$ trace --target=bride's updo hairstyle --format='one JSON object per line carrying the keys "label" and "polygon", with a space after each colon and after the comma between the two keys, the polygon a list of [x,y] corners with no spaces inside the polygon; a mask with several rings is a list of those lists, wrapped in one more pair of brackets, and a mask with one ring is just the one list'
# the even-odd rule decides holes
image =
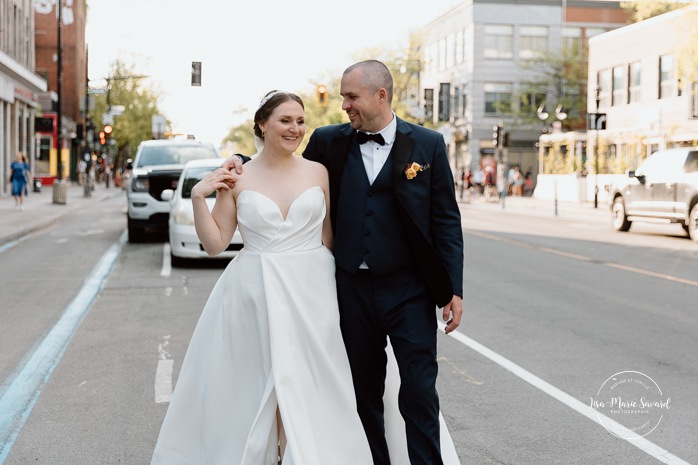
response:
{"label": "bride's updo hairstyle", "polygon": [[288,101],[292,100],[300,104],[300,105],[304,110],[304,105],[302,100],[300,97],[293,93],[276,90],[272,90],[262,99],[258,108],[254,116],[254,133],[256,137],[263,141],[264,139],[264,135],[258,123],[263,123],[267,121],[276,107]]}

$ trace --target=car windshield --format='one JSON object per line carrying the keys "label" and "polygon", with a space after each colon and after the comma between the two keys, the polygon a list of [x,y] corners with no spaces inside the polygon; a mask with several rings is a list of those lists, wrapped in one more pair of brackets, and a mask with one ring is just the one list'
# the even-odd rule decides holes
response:
{"label": "car windshield", "polygon": [[184,164],[188,161],[202,159],[217,158],[218,155],[213,147],[204,145],[174,145],[170,146],[151,146],[143,148],[138,163],[138,167],[156,165],[179,164]]}
{"label": "car windshield", "polygon": [[[191,198],[191,191],[194,186],[209,173],[216,169],[216,167],[195,167],[187,170],[184,177],[182,185],[182,198],[186,199]],[[207,197],[209,198],[216,198],[216,191]]]}
{"label": "car windshield", "polygon": [[698,152],[690,152],[687,158],[686,162],[684,166],[684,170],[686,173],[697,172],[698,172]]}

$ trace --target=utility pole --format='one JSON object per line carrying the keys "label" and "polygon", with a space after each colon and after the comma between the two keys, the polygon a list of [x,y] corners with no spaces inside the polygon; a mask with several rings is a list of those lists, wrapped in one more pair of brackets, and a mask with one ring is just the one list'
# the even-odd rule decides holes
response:
{"label": "utility pole", "polygon": [[62,81],[63,77],[62,72],[62,22],[62,0],[57,0],[56,3],[58,20],[57,29],[57,97],[56,114],[57,136],[57,144],[56,177],[53,184],[53,193],[52,202],[55,204],[65,204],[67,199],[67,187],[63,182],[63,174],[62,151],[63,147],[62,120]]}
{"label": "utility pole", "polygon": [[63,77],[62,60],[62,0],[57,0],[56,4],[58,9],[57,49],[57,97],[58,99],[56,108],[57,118],[57,148],[58,152],[57,161],[57,180],[61,182],[63,169],[61,160],[63,140],[62,129],[62,81]]}

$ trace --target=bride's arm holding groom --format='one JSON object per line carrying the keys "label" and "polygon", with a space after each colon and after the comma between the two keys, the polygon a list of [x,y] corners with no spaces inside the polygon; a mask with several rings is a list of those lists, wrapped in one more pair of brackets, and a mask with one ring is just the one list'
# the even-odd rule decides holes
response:
{"label": "bride's arm holding groom", "polygon": [[[194,222],[196,231],[206,252],[211,256],[217,255],[224,251],[230,242],[237,227],[236,206],[233,191],[237,177],[230,170],[219,168],[206,176],[193,187],[191,194],[194,213]],[[218,193],[214,207],[210,212],[205,199],[215,191]]]}

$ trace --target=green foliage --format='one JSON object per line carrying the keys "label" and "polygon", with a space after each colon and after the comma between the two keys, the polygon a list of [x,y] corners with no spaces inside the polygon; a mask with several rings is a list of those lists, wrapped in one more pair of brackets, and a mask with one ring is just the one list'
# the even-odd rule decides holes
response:
{"label": "green foliage", "polygon": [[[365,50],[354,60],[377,59],[383,62],[390,69],[394,79],[393,98],[393,108],[398,117],[408,121],[420,124],[424,123],[420,117],[419,110],[409,103],[418,101],[419,83],[418,78],[422,68],[422,63],[419,57],[419,48],[414,42],[407,52],[378,48]],[[326,75],[309,82],[309,87],[296,92],[304,102],[306,117],[306,135],[296,153],[302,153],[306,146],[310,136],[315,129],[323,126],[348,122],[345,113],[342,109],[342,98],[339,94],[341,76],[330,76]],[[233,127],[223,141],[224,146],[228,145],[232,148],[225,152],[253,155],[256,151],[253,138],[253,122],[251,118],[243,123]],[[323,107],[319,104],[316,93],[316,87],[321,84],[326,85],[328,89],[329,103]],[[433,126],[427,122],[426,126]]]}
{"label": "green foliage", "polygon": [[[118,167],[126,158],[135,156],[136,148],[141,141],[152,139],[152,116],[162,114],[157,106],[161,93],[144,82],[145,76],[140,75],[133,64],[128,64],[118,58],[111,66],[109,81],[109,100],[111,105],[123,105],[125,109],[124,114],[114,117],[112,138],[117,141],[116,150],[112,154]],[[98,133],[102,127],[102,114],[106,112],[107,98],[106,94],[97,94],[95,98],[95,107],[91,115]]]}
{"label": "green foliage", "polygon": [[587,73],[587,58],[576,49],[569,48],[558,52],[549,51],[541,54],[536,58],[524,61],[520,66],[525,70],[531,72],[534,77],[522,83],[518,107],[514,106],[512,110],[518,124],[527,125],[541,124],[535,111],[540,102],[531,102],[529,96],[534,95],[543,97],[546,108],[553,122],[555,117],[553,111],[557,105],[562,105],[568,115],[562,122],[564,129],[585,128]]}
{"label": "green foliage", "polygon": [[629,13],[629,19],[631,23],[635,23],[672,11],[682,8],[690,4],[690,2],[681,2],[670,0],[641,0],[637,1],[621,1],[621,7]]}

